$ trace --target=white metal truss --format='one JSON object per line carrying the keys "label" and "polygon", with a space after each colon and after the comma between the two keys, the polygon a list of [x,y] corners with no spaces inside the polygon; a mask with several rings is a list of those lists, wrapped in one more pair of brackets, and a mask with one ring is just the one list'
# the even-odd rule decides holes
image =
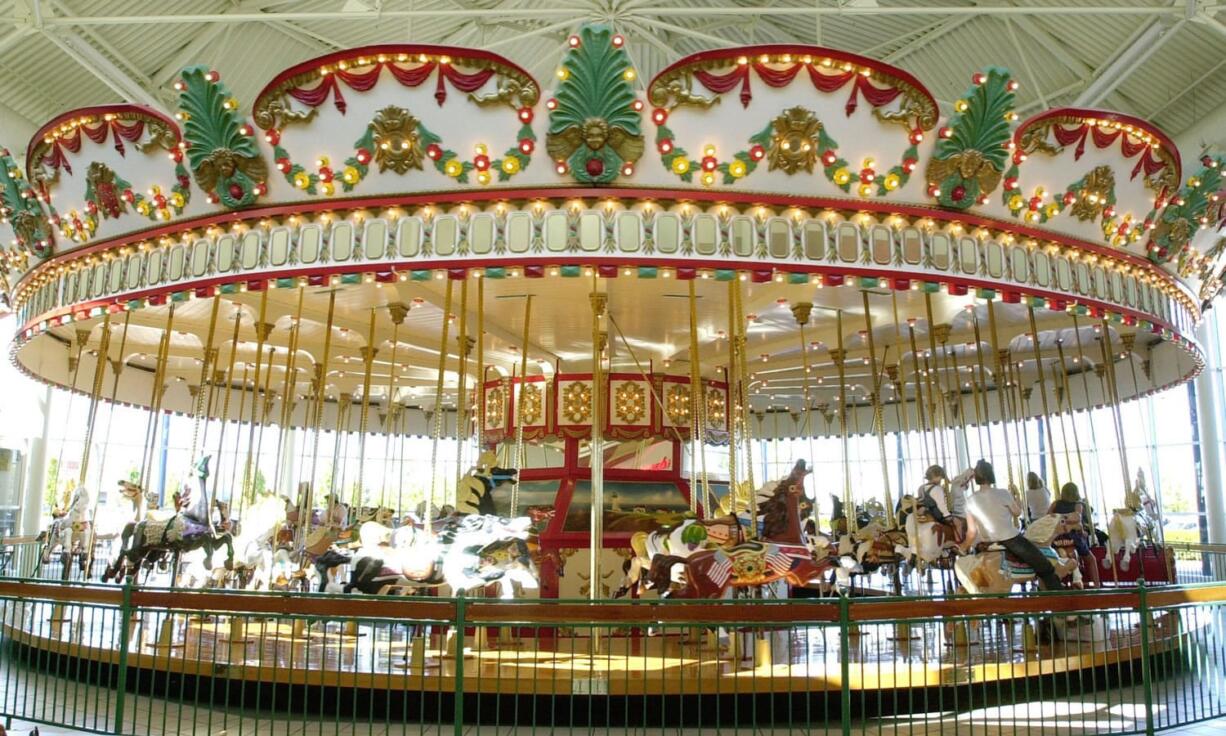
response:
{"label": "white metal truss", "polygon": [[[662,65],[700,49],[757,43],[824,43],[897,64],[920,76],[938,97],[951,99],[965,86],[965,73],[924,71],[929,57],[965,57],[971,65],[992,63],[992,43],[1007,44],[1027,91],[1017,110],[1023,117],[1044,107],[1064,105],[1107,106],[1150,119],[1176,103],[1212,110],[1225,101],[1219,91],[1226,67],[1226,0],[1063,0],[1036,3],[1025,0],[893,0],[889,3],[854,0],[309,0],[229,0],[212,12],[199,12],[196,3],[164,4],[165,13],[139,14],[136,5],[75,0],[15,0],[0,21],[0,70],[9,71],[31,47],[44,48],[44,37],[72,64],[37,82],[48,86],[41,97],[19,78],[0,83],[0,104],[33,118],[38,110],[62,107],[56,97],[77,96],[87,73],[106,86],[79,104],[126,100],[165,110],[173,105],[169,84],[184,66],[195,63],[224,65],[217,57],[224,49],[279,36],[296,42],[291,55],[306,57],[364,43],[410,41],[482,47],[505,54],[541,78],[549,76],[558,57],[544,50],[588,20],[610,22],[632,40],[643,83]],[[1171,58],[1159,50],[1174,38],[1178,45],[1197,43],[1187,75],[1169,90],[1148,90],[1131,76],[1154,60]],[[267,68],[225,69],[240,99],[248,99],[273,72],[301,58],[270,59]],[[134,50],[134,33],[181,35],[182,44],[146,58]],[[1109,57],[1084,40],[1101,25],[1117,37],[1132,35]],[[1181,127],[1194,127],[1199,138],[1223,138],[1203,122],[1196,125],[1180,114]],[[1208,37],[1221,40],[1215,49],[1205,45]]]}

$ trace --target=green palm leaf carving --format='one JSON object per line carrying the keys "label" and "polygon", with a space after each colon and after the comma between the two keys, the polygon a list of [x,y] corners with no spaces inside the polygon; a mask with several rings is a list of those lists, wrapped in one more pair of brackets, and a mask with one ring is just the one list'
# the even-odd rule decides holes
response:
{"label": "green palm leaf carving", "polygon": [[267,176],[267,167],[252,137],[243,133],[243,122],[237,111],[237,105],[226,88],[205,67],[195,66],[183,70],[180,85],[180,117],[184,119],[184,139],[187,144],[187,156],[200,187],[227,207],[236,208],[253,204]]}
{"label": "green palm leaf carving", "polygon": [[567,53],[562,66],[562,78],[554,98],[556,105],[552,112],[546,141],[548,153],[556,161],[565,162],[574,177],[583,182],[601,184],[612,182],[627,164],[632,164],[642,156],[643,148],[640,112],[634,108],[636,98],[631,82],[634,76],[628,55],[609,27],[604,25],[586,25],[576,35],[580,43]]}
{"label": "green palm leaf carving", "polygon": [[23,177],[21,170],[7,149],[0,149],[0,217],[6,218],[13,231],[18,246],[27,252],[44,257],[50,256],[54,237],[53,233],[33,188]]}
{"label": "green palm leaf carving", "polygon": [[928,181],[939,188],[938,202],[947,207],[966,209],[994,190],[999,183],[1009,157],[1007,146],[1010,139],[1015,97],[1009,71],[992,66],[958,103],[961,109],[949,123],[949,135],[938,141],[927,171]]}

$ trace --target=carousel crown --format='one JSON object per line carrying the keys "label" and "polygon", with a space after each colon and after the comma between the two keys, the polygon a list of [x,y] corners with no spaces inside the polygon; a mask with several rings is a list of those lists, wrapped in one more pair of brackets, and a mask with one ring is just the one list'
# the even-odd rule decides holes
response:
{"label": "carousel crown", "polygon": [[[712,50],[682,58],[641,86],[621,35],[591,24],[570,37],[549,91],[514,62],[486,51],[410,44],[373,46],[337,52],[293,66],[272,79],[246,111],[217,71],[191,66],[174,83],[180,103],[172,114],[128,103],[74,110],[49,121],[28,143],[24,168],[3,152],[0,290],[20,316],[15,351],[50,330],[71,341],[72,323],[198,298],[278,288],[445,279],[574,276],[743,280],[965,295],[1109,320],[1182,348],[1176,366],[1154,382],[1168,385],[1193,374],[1204,360],[1192,333],[1203,308],[1222,289],[1223,159],[1208,154],[1186,163],[1170,139],[1149,122],[1106,111],[1058,108],[1019,119],[1016,78],[1000,67],[976,71],[946,117],[920,79],[885,63],[846,52],[797,44]],[[688,426],[686,389],[664,390],[657,420],[641,386],[612,402],[630,425]],[[585,424],[584,384],[576,381],[553,402],[555,431]],[[509,412],[495,385],[486,391],[494,420]],[[728,408],[716,393],[705,413],[715,426]],[[489,429],[509,433],[509,419]]]}

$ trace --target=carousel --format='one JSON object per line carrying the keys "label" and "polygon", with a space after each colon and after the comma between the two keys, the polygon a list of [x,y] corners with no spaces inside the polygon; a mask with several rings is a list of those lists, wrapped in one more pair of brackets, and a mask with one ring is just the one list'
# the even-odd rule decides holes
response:
{"label": "carousel", "polygon": [[[1146,121],[1102,110],[1058,108],[1019,118],[1014,75],[1002,68],[967,69],[967,88],[946,116],[919,78],[876,60],[817,46],[764,46],[713,50],[680,59],[650,80],[639,80],[621,34],[589,24],[567,40],[554,79],[535,80],[512,60],[481,50],[402,44],[339,51],[281,71],[253,101],[233,98],[222,71],[190,66],[174,81],[180,104],[173,118],[134,104],[72,110],[48,122],[27,145],[24,168],[3,151],[1,290],[19,324],[10,359],[29,377],[71,392],[88,413],[79,474],[43,536],[35,566],[44,577],[208,591],[214,606],[256,589],[361,608],[391,597],[598,600],[731,600],[747,618],[763,599],[1027,592],[1054,575],[1062,587],[1113,588],[1178,581],[1175,559],[1161,539],[1161,501],[1147,490],[1155,458],[1085,452],[1100,442],[1126,447],[1123,404],[1190,380],[1205,364],[1193,331],[1222,286],[1223,158],[1182,156],[1168,137]],[[142,462],[133,477],[100,477],[97,438],[115,404],[147,412]],[[188,421],[191,461],[152,485],[167,412]],[[123,505],[128,521],[117,535],[98,534],[99,496]],[[1015,516],[1014,539],[994,528],[981,500],[991,495]],[[275,470],[256,483],[259,458],[272,454]],[[204,626],[184,618],[172,637]]]}

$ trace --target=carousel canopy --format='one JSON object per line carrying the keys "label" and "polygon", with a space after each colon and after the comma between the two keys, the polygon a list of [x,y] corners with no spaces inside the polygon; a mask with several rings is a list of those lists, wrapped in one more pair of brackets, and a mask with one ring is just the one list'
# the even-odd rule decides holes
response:
{"label": "carousel canopy", "polygon": [[[20,368],[41,379],[124,402],[236,418],[244,405],[231,391],[262,393],[273,421],[309,424],[358,402],[394,419],[400,407],[481,406],[487,431],[510,432],[519,420],[542,434],[582,431],[596,339],[610,372],[608,417],[629,436],[688,426],[691,418],[668,400],[697,376],[707,388],[710,424],[724,415],[729,370],[743,378],[750,410],[820,411],[825,432],[838,412],[863,411],[867,430],[876,404],[945,400],[945,421],[990,421],[1131,397],[1185,380],[1203,363],[1193,332],[1203,309],[1221,290],[1222,160],[1199,146],[1196,110],[1213,94],[1211,63],[1193,87],[1151,93],[1164,53],[1223,45],[1216,19],[1162,6],[1121,8],[909,7],[887,18],[861,2],[829,12],[778,5],[748,24],[733,10],[672,3],[563,11],[527,3],[404,11],[352,2],[342,11],[226,7],[221,15],[147,16],[140,59],[162,70],[135,82],[121,67],[140,37],[121,17],[78,17],[59,4],[11,32],[5,51],[37,55],[47,43],[101,78],[88,106],[55,115],[4,153],[3,288],[20,324],[13,355]],[[537,413],[527,414],[513,384],[526,374],[528,386],[548,378]],[[276,75],[261,74],[269,55],[293,63]],[[593,292],[608,308],[593,329]],[[385,42],[403,37],[449,45]],[[1094,26],[1094,44],[1075,30]],[[47,81],[68,87],[71,73]]]}

